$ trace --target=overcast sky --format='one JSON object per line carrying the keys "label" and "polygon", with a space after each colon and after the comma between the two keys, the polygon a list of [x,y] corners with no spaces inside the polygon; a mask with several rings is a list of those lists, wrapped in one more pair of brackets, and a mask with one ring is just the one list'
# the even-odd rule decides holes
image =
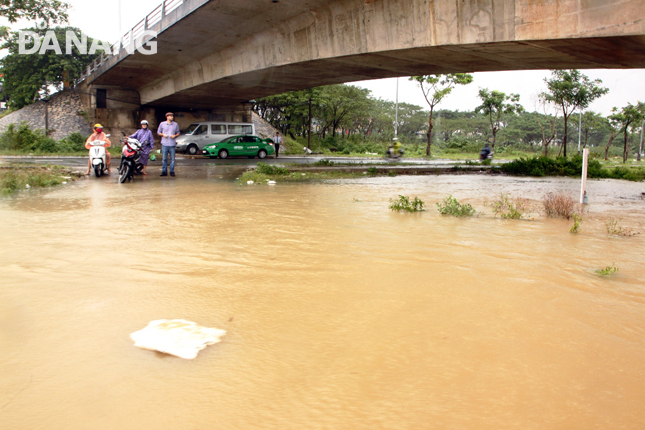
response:
{"label": "overcast sky", "polygon": [[[70,16],[70,24],[79,28],[89,36],[114,43],[119,37],[119,27],[123,35],[160,4],[162,0],[138,0],[134,1],[116,0],[105,0],[100,2],[87,0],[66,0],[71,5]],[[545,90],[544,78],[550,76],[550,71],[546,70],[515,72],[488,72],[474,73],[474,82],[468,85],[456,88],[438,107],[441,108],[466,111],[474,109],[480,103],[477,95],[479,88],[520,94],[520,101],[528,111],[534,111],[536,95]],[[621,107],[629,103],[635,104],[639,101],[645,101],[645,69],[632,69],[630,70],[583,70],[582,72],[593,79],[601,79],[604,86],[610,89],[609,93],[591,105],[589,109],[608,116],[613,106]],[[397,78],[356,82],[351,84],[370,89],[374,97],[394,101],[397,96]],[[428,108],[427,104],[417,84],[409,81],[406,77],[398,78],[398,100]],[[17,29],[29,26],[24,24],[13,26]],[[121,17],[119,20],[119,4],[121,9]]]}

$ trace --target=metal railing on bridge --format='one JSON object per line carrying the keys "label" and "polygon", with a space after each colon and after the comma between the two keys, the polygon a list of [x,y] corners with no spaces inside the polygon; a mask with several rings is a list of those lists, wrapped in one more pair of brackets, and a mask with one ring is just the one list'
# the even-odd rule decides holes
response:
{"label": "metal railing on bridge", "polygon": [[[75,86],[81,83],[95,71],[107,62],[110,56],[115,55],[119,55],[122,49],[127,46],[134,46],[136,40],[147,30],[152,26],[160,22],[163,18],[186,2],[186,0],[164,0],[161,4],[148,14],[138,23],[133,27],[114,44],[111,47],[111,53],[104,52],[91,63],[82,71],[80,76],[74,82]],[[151,39],[140,40],[141,46]]]}

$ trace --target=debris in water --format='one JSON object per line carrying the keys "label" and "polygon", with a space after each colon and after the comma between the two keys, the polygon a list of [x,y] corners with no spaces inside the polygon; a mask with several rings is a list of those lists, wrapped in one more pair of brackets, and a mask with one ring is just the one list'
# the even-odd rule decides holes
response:
{"label": "debris in water", "polygon": [[255,182],[251,180],[247,181],[248,186],[249,185],[251,185]]}
{"label": "debris in water", "polygon": [[152,321],[143,329],[130,334],[130,338],[135,342],[135,346],[145,349],[158,351],[162,352],[186,359],[194,359],[200,351],[210,345],[220,342],[220,337],[226,334],[225,330],[200,326],[193,322],[181,319],[175,319],[171,320],[164,319]]}
{"label": "debris in water", "polygon": [[273,180],[269,180],[267,183],[269,184],[267,185],[275,185],[276,183],[277,182]]}

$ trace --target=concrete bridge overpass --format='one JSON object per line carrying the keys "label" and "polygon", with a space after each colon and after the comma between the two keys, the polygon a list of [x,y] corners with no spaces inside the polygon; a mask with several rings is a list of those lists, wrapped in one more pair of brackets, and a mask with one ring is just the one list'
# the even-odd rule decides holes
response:
{"label": "concrete bridge overpass", "polygon": [[[94,95],[98,89],[107,92],[107,99],[122,99],[112,108],[146,108],[203,109],[208,111],[239,110],[249,99],[322,85],[371,79],[437,73],[574,68],[645,68],[645,2],[641,0],[167,0],[121,40],[125,44],[146,29],[157,31],[157,55],[129,54],[124,50],[95,64],[79,86]],[[96,96],[89,101],[96,108]]]}

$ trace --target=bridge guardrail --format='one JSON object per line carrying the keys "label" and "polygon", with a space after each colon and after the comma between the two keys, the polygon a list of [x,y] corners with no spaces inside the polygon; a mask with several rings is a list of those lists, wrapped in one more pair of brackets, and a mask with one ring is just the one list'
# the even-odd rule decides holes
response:
{"label": "bridge guardrail", "polygon": [[[78,85],[104,64],[112,55],[119,55],[122,49],[137,40],[142,33],[158,23],[170,13],[185,3],[186,0],[164,0],[161,4],[148,14],[138,23],[133,27],[114,44],[111,47],[112,52],[108,54],[104,52],[98,57],[82,71],[80,76],[74,82],[74,86]],[[142,45],[150,39],[139,41]]]}

